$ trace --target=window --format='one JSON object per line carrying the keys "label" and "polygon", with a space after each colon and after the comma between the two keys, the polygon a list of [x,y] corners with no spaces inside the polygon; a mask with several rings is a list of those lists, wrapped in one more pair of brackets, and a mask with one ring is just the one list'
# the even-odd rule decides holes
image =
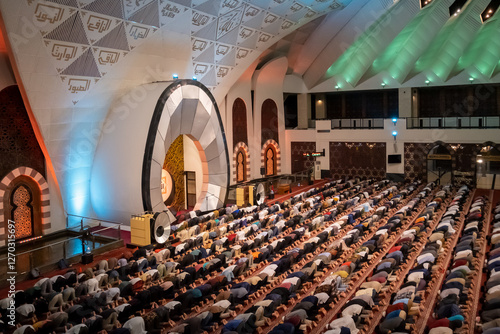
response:
{"label": "window", "polygon": [[12,219],[15,223],[16,229],[15,233],[16,239],[21,239],[33,236],[33,223],[34,219],[32,201],[33,203],[33,198],[32,193],[29,187],[24,184],[19,184],[14,190],[11,195],[11,204],[12,208],[11,215]]}
{"label": "window", "polygon": [[247,175],[246,168],[246,155],[242,148],[240,148],[237,154],[236,159],[237,182],[242,182],[246,181],[246,173]]}

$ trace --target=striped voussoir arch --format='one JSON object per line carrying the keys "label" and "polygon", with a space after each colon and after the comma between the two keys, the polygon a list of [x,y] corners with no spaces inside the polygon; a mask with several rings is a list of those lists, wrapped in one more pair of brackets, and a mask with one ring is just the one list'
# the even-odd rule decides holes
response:
{"label": "striped voussoir arch", "polygon": [[246,180],[250,180],[250,171],[251,173],[250,164],[250,155],[248,147],[244,142],[238,142],[235,146],[233,154],[233,161],[232,165],[233,173],[233,182],[237,184],[237,155],[240,149],[240,148],[245,152],[246,156],[245,155],[246,167]]}
{"label": "striped voussoir arch", "polygon": [[[20,176],[26,176],[31,178],[39,185],[41,196],[41,213],[42,233],[46,234],[51,227],[50,216],[50,196],[48,184],[44,177],[37,171],[29,167],[18,167],[5,176],[0,183],[0,235],[6,235],[5,232],[6,225],[3,203],[3,198],[9,186],[14,179]],[[0,241],[0,246],[3,246],[7,243],[5,238]]]}
{"label": "striped voussoir arch", "polygon": [[262,147],[261,154],[261,167],[265,168],[265,153],[269,145],[273,145],[275,149],[276,153],[276,164],[277,162],[276,171],[276,172],[278,176],[281,172],[281,156],[280,147],[276,141],[272,139],[270,139],[266,141]]}

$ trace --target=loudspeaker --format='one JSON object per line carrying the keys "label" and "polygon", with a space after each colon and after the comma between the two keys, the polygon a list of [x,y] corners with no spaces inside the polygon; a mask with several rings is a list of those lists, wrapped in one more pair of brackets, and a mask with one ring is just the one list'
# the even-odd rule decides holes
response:
{"label": "loudspeaker", "polygon": [[265,168],[263,167],[260,168],[260,173],[261,175],[265,175]]}
{"label": "loudspeaker", "polygon": [[82,264],[89,264],[93,262],[93,254],[91,253],[87,253],[82,255]]}

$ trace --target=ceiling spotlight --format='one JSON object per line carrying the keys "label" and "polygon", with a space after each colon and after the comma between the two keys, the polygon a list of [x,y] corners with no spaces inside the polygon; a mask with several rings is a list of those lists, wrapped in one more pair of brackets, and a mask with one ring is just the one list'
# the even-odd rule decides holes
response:
{"label": "ceiling spotlight", "polygon": [[394,124],[395,126],[397,122],[397,118],[393,118],[392,121]]}
{"label": "ceiling spotlight", "polygon": [[339,88],[339,85],[336,85],[335,88],[337,90],[339,90],[340,86]]}
{"label": "ceiling spotlight", "polygon": [[195,75],[194,77],[193,75],[192,80],[197,81],[197,77]]}
{"label": "ceiling spotlight", "polygon": [[397,131],[393,131],[392,134],[395,138],[396,137],[398,133]]}
{"label": "ceiling spotlight", "polygon": [[382,84],[381,82],[381,86],[384,88],[386,85],[387,84],[383,82]]}
{"label": "ceiling spotlight", "polygon": [[173,79],[178,79],[178,74],[173,74]]}
{"label": "ceiling spotlight", "polygon": [[478,159],[477,162],[478,163],[480,164],[484,162],[483,161],[482,159]]}
{"label": "ceiling spotlight", "polygon": [[430,84],[430,80],[425,80],[425,84],[428,85]]}
{"label": "ceiling spotlight", "polygon": [[472,84],[475,79],[472,77],[470,77],[469,80]]}

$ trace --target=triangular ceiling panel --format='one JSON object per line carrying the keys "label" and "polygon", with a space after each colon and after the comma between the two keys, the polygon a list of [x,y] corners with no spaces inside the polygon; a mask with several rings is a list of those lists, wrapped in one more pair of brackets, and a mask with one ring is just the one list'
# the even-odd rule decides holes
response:
{"label": "triangular ceiling panel", "polygon": [[[152,3],[158,3],[158,0],[137,0],[139,1],[133,0],[122,0],[123,2],[123,7],[126,20],[127,19],[129,19],[132,15],[146,6],[150,5]],[[120,1],[112,0],[118,2]]]}
{"label": "triangular ceiling panel", "polygon": [[230,53],[236,49],[236,47],[234,46],[223,44],[217,43],[215,47],[215,62],[218,63],[225,57]]}
{"label": "triangular ceiling panel", "polygon": [[236,54],[237,48],[233,47],[222,59],[218,61],[218,65],[221,66],[229,66],[234,67],[236,63]]}
{"label": "triangular ceiling panel", "polygon": [[84,45],[69,43],[68,42],[60,43],[61,42],[46,39],[44,42],[45,46],[53,61],[56,69],[58,72],[62,72],[66,68],[74,61],[84,53],[89,47]]}
{"label": "triangular ceiling panel", "polygon": [[[36,23],[32,28],[38,27],[42,36],[44,36],[55,29],[60,25],[65,23],[69,18],[78,13],[78,9],[71,7],[67,7],[58,3],[38,3],[34,11],[33,15],[33,19],[36,19]],[[24,35],[26,33],[20,33]]]}
{"label": "triangular ceiling panel", "polygon": [[121,20],[110,16],[101,15],[97,15],[94,13],[82,10],[80,14],[82,18],[83,22],[85,22],[84,26],[87,37],[91,44],[92,44],[99,40],[115,28],[119,24],[122,22]]}
{"label": "triangular ceiling panel", "polygon": [[[249,48],[253,48],[255,46],[257,37],[258,37],[258,31],[254,30],[247,27],[241,26],[240,27],[238,35],[237,45],[241,45],[241,46]],[[243,46],[243,44],[247,44],[249,46]]]}
{"label": "triangular ceiling panel", "polygon": [[193,36],[200,38],[211,40],[215,40],[216,39],[217,21],[214,20],[206,26],[194,33]]}
{"label": "triangular ceiling panel", "polygon": [[89,47],[87,50],[63,71],[59,74],[64,75],[69,75],[89,77],[102,77],[99,71],[93,54]]}
{"label": "triangular ceiling panel", "polygon": [[277,35],[279,33],[283,20],[275,15],[271,13],[267,13],[269,14],[265,17],[262,27],[262,30],[268,33],[273,35]]}
{"label": "triangular ceiling panel", "polygon": [[215,16],[218,16],[221,3],[221,0],[209,0],[193,7],[193,9]]}
{"label": "triangular ceiling panel", "polygon": [[110,72],[114,66],[124,58],[129,52],[117,50],[92,47],[92,49],[96,63],[101,74],[104,75]]}
{"label": "triangular ceiling panel", "polygon": [[253,6],[247,6],[245,10],[245,12],[242,19],[242,24],[245,26],[250,27],[256,29],[260,29],[263,20],[265,15],[265,11],[257,7]]}
{"label": "triangular ceiling panel", "polygon": [[211,66],[211,67],[209,70],[203,77],[200,81],[205,85],[208,86],[216,86],[217,84],[215,70],[215,66]]}
{"label": "triangular ceiling panel", "polygon": [[[172,3],[176,3],[186,7],[191,7],[192,3],[191,0],[171,0]],[[160,5],[163,5],[163,3],[168,3],[168,1],[162,0],[160,0]]]}
{"label": "triangular ceiling panel", "polygon": [[160,27],[159,17],[158,2],[154,1],[139,10],[129,17],[129,20],[135,22],[142,24],[149,25],[155,27]]}
{"label": "triangular ceiling panel", "polygon": [[70,17],[45,36],[44,37],[48,39],[80,44],[89,44],[82,21],[79,14],[76,13]]}
{"label": "triangular ceiling panel", "polygon": [[234,30],[238,31],[237,30],[241,22],[243,14],[245,7],[241,6],[219,17],[217,23],[217,39],[219,39],[226,34]]}
{"label": "triangular ceiling panel", "polygon": [[217,40],[219,42],[229,44],[236,45],[239,37],[239,29],[235,28],[237,29],[234,29],[230,32],[226,34]]}
{"label": "triangular ceiling panel", "polygon": [[216,21],[216,17],[208,15],[208,14],[194,10],[192,10],[191,29],[192,35],[202,29],[206,27],[211,23],[215,21]]}
{"label": "triangular ceiling panel", "polygon": [[214,61],[214,57],[215,49],[214,51],[214,46],[213,44],[209,46],[201,53],[201,54],[194,59],[197,62],[209,63],[213,63]]}
{"label": "triangular ceiling panel", "polygon": [[[191,55],[193,59],[196,58],[206,51],[207,49],[213,45],[214,45],[214,42],[212,41],[195,38],[191,38],[191,48],[192,50]],[[214,50],[212,47],[212,51],[214,52]]]}
{"label": "triangular ceiling panel", "polygon": [[50,2],[59,4],[67,6],[72,7],[78,8],[78,5],[76,0],[46,0]]}
{"label": "triangular ceiling panel", "polygon": [[146,39],[159,30],[153,27],[136,23],[126,22],[125,25],[125,29],[129,46],[131,50],[143,43]]}
{"label": "triangular ceiling panel", "polygon": [[216,66],[216,76],[217,84],[219,84],[223,79],[232,69],[231,67],[223,66]]}
{"label": "triangular ceiling panel", "polygon": [[194,70],[194,74],[198,79],[199,80],[203,78],[214,65],[209,64],[199,63],[194,62],[193,65]]}
{"label": "triangular ceiling panel", "polygon": [[191,8],[184,7],[178,4],[171,2],[164,1],[164,7],[160,7],[160,23],[163,31],[180,32],[178,33],[188,34],[190,33],[192,16],[192,12]]}
{"label": "triangular ceiling panel", "polygon": [[129,51],[129,47],[125,31],[124,24],[121,22],[118,26],[105,36],[94,44],[94,46],[120,50]]}
{"label": "triangular ceiling panel", "polygon": [[123,19],[124,17],[121,1],[113,0],[97,0],[83,7],[82,9],[114,17],[118,18]]}

